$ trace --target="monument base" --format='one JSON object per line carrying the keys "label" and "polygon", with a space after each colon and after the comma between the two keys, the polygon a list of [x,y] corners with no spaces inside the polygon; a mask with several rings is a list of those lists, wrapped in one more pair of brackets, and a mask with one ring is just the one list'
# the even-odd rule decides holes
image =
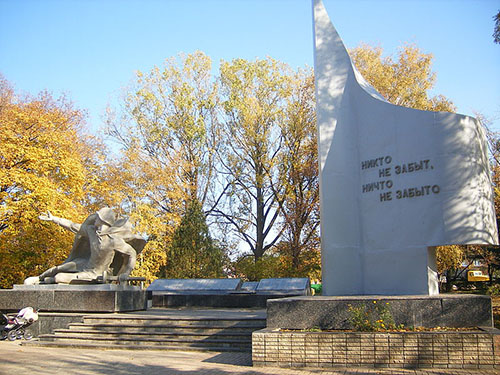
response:
{"label": "monument base", "polygon": [[424,327],[428,328],[439,327],[493,327],[492,306],[490,297],[477,295],[453,295],[444,294],[433,296],[365,296],[333,297],[329,296],[295,297],[267,301],[267,328],[294,329],[306,329],[317,327],[324,329],[353,329],[350,320],[352,314],[349,310],[349,306],[358,307],[365,305],[369,309],[375,302],[387,307],[394,319],[396,325],[402,324],[406,327]]}
{"label": "monument base", "polygon": [[16,312],[26,306],[30,306],[40,311],[47,312],[120,312],[141,310],[145,310],[146,292],[139,287],[110,284],[86,285],[76,285],[48,284],[46,285],[14,285],[14,289],[4,290],[0,290],[0,309],[5,312]]}

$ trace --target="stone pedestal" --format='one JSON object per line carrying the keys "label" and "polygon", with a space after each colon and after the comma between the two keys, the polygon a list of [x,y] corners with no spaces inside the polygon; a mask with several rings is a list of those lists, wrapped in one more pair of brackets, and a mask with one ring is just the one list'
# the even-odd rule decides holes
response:
{"label": "stone pedestal", "polygon": [[0,290],[0,310],[13,312],[17,311],[26,306],[31,306],[36,309],[45,312],[120,312],[140,310],[145,310],[146,292],[139,287],[131,286],[125,286],[110,284],[86,285],[70,285],[53,284],[49,285],[15,285],[13,289],[7,290]]}

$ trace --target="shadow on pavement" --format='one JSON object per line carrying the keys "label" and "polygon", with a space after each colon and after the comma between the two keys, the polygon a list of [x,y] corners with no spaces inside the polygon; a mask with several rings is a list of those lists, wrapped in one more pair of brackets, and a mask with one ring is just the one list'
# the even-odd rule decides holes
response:
{"label": "shadow on pavement", "polygon": [[225,353],[219,353],[210,358],[202,360],[202,362],[222,364],[241,366],[252,366],[252,361],[251,357],[252,357],[251,353],[239,353],[227,352]]}

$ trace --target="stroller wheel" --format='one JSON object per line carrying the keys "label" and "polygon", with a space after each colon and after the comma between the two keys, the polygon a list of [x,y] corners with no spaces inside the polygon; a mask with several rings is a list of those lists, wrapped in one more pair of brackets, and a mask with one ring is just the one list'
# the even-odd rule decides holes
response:
{"label": "stroller wheel", "polygon": [[15,341],[17,338],[17,332],[14,330],[8,332],[7,337],[9,341]]}
{"label": "stroller wheel", "polygon": [[4,340],[7,339],[7,332],[4,330],[3,329],[0,333],[0,340]]}
{"label": "stroller wheel", "polygon": [[24,339],[27,340],[31,340],[33,337],[32,333],[28,331],[25,331],[23,335]]}

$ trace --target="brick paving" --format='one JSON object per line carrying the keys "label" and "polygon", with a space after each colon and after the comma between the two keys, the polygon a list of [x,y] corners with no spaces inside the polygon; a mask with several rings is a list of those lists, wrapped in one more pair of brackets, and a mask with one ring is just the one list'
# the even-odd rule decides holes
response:
{"label": "brick paving", "polygon": [[221,375],[238,374],[247,375],[276,374],[297,375],[338,374],[346,375],[369,374],[436,375],[440,374],[475,375],[487,375],[500,374],[499,370],[442,370],[428,369],[424,370],[398,369],[371,369],[355,368],[315,369],[295,369],[271,367],[251,367],[251,353],[184,352],[182,351],[118,350],[86,349],[52,348],[21,346],[19,342],[0,341],[0,375],[23,374],[36,374],[92,375],[96,374],[117,375],[133,374],[138,375],[195,375]]}

